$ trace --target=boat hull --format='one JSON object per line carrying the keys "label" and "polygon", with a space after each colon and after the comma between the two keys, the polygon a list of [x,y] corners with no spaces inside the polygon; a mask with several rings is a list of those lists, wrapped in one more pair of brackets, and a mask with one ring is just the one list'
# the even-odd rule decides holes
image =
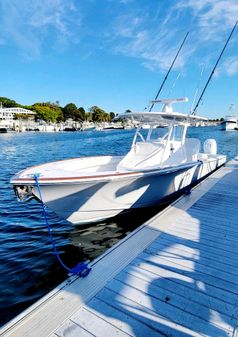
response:
{"label": "boat hull", "polygon": [[222,130],[229,131],[233,131],[237,129],[237,124],[233,123],[224,123],[221,128]]}
{"label": "boat hull", "polygon": [[[166,198],[189,187],[208,175],[219,167],[224,164],[226,160],[225,156],[214,156],[214,158],[206,159],[200,161],[195,164],[185,166],[180,168],[154,171],[141,174],[133,174],[118,176],[109,179],[105,178],[89,179],[81,181],[53,182],[41,182],[40,185],[44,203],[59,216],[75,224],[85,224],[100,221],[114,216],[125,210],[152,206],[157,205]],[[32,192],[38,200],[39,196],[36,186],[34,186]]]}
{"label": "boat hull", "polygon": [[237,122],[237,120],[235,116],[226,116],[222,124],[221,125],[221,129],[227,131],[229,131],[236,130],[238,125]]}

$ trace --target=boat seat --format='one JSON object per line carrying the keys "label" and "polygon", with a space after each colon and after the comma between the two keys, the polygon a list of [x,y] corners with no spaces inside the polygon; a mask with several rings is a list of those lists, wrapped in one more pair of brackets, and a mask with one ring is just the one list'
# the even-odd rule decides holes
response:
{"label": "boat seat", "polygon": [[201,147],[201,143],[199,139],[195,138],[187,138],[185,144],[184,143],[185,147],[186,158],[188,162],[193,161],[197,161],[198,159],[198,155],[200,151]]}
{"label": "boat seat", "polygon": [[138,170],[150,168],[154,166],[158,166],[164,158],[166,152],[165,145],[160,142],[138,142],[120,162],[117,166],[117,171],[121,172],[125,171]]}
{"label": "boat seat", "polygon": [[199,139],[193,138],[187,138],[184,144],[177,149],[164,163],[165,166],[175,165],[184,163],[189,162],[197,161],[198,159],[198,155],[200,151],[201,144]]}

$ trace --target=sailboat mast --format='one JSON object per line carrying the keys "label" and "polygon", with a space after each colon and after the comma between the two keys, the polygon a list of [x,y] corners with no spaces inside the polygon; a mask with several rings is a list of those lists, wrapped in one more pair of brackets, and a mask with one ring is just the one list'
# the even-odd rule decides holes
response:
{"label": "sailboat mast", "polygon": [[[167,79],[170,72],[171,71],[176,60],[185,42],[189,33],[190,32],[187,32],[179,49],[177,52],[175,57],[167,73],[160,87],[154,100],[155,101],[157,100],[162,89]],[[152,102],[151,106],[150,107],[149,111],[150,113],[153,108],[155,103]]]}
{"label": "sailboat mast", "polygon": [[195,115],[196,113],[196,111],[200,103],[208,85],[212,77],[219,62],[230,40],[236,27],[238,23],[238,21],[237,21],[234,26],[223,48],[221,52],[213,69],[210,75],[202,92],[192,113],[192,115]]}

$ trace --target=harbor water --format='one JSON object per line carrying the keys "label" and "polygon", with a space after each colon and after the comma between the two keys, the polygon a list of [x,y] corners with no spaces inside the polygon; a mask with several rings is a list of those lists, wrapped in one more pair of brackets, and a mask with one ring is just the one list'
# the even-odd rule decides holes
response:
{"label": "harbor water", "polygon": [[[113,130],[109,131],[99,131],[64,133],[14,133],[0,134],[0,223],[1,228],[0,235],[0,264],[1,268],[0,279],[0,325],[4,324],[67,278],[67,273],[59,264],[54,254],[43,217],[41,207],[37,202],[33,200],[27,203],[19,203],[16,198],[9,182],[12,176],[19,171],[27,167],[50,161],[93,155],[123,155],[129,150],[134,132],[133,130]],[[71,225],[60,219],[50,212],[48,214],[57,248],[64,263],[70,267],[74,266],[79,262],[85,260],[92,260],[101,254],[123,237],[141,224],[161,208],[161,207],[148,210],[141,210],[116,217],[89,227],[82,227]],[[218,146],[218,153],[226,154],[229,160],[237,155],[238,131],[229,132],[221,131],[219,127],[193,127],[188,130],[188,136],[198,138],[203,142],[208,138],[216,139]]]}

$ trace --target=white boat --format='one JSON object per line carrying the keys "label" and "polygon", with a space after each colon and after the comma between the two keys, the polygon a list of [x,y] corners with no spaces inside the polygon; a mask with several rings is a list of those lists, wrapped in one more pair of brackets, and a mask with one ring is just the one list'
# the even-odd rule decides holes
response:
{"label": "white boat", "polygon": [[228,131],[235,130],[236,130],[238,126],[237,123],[237,117],[232,115],[228,116],[225,116],[224,120],[221,125],[223,131],[224,130]]}
{"label": "white boat", "polygon": [[82,124],[81,131],[92,131],[96,130],[96,125],[92,122],[84,121]]}
{"label": "white boat", "polygon": [[[200,153],[200,139],[186,138],[187,128],[192,120],[200,118],[193,115],[188,115],[172,111],[172,103],[181,101],[182,99],[175,100],[161,100],[164,104],[163,110],[159,112],[147,112],[129,113],[132,118],[141,122],[135,134],[130,151],[124,157],[118,156],[100,156],[71,159],[49,163],[25,169],[14,176],[11,181],[17,195],[22,200],[33,197],[39,200],[40,198],[34,178],[37,174],[44,203],[59,216],[75,224],[82,224],[94,222],[114,216],[125,210],[156,205],[173,194],[189,189],[191,185],[208,175],[226,162],[226,156],[216,154],[216,142],[213,138],[204,142],[204,153]],[[151,125],[149,130],[141,130],[141,125],[146,123]],[[168,126],[165,133],[166,128],[156,128],[152,126],[161,124]],[[147,132],[147,137],[143,134]]]}
{"label": "white boat", "polygon": [[222,130],[230,131],[232,130],[236,130],[238,128],[237,117],[235,114],[235,105],[233,104],[231,104],[229,110],[229,115],[225,116],[223,121],[221,125]]}
{"label": "white boat", "polygon": [[40,123],[37,127],[34,128],[35,131],[46,132],[54,132],[55,130],[55,125],[51,124],[44,123]]}

